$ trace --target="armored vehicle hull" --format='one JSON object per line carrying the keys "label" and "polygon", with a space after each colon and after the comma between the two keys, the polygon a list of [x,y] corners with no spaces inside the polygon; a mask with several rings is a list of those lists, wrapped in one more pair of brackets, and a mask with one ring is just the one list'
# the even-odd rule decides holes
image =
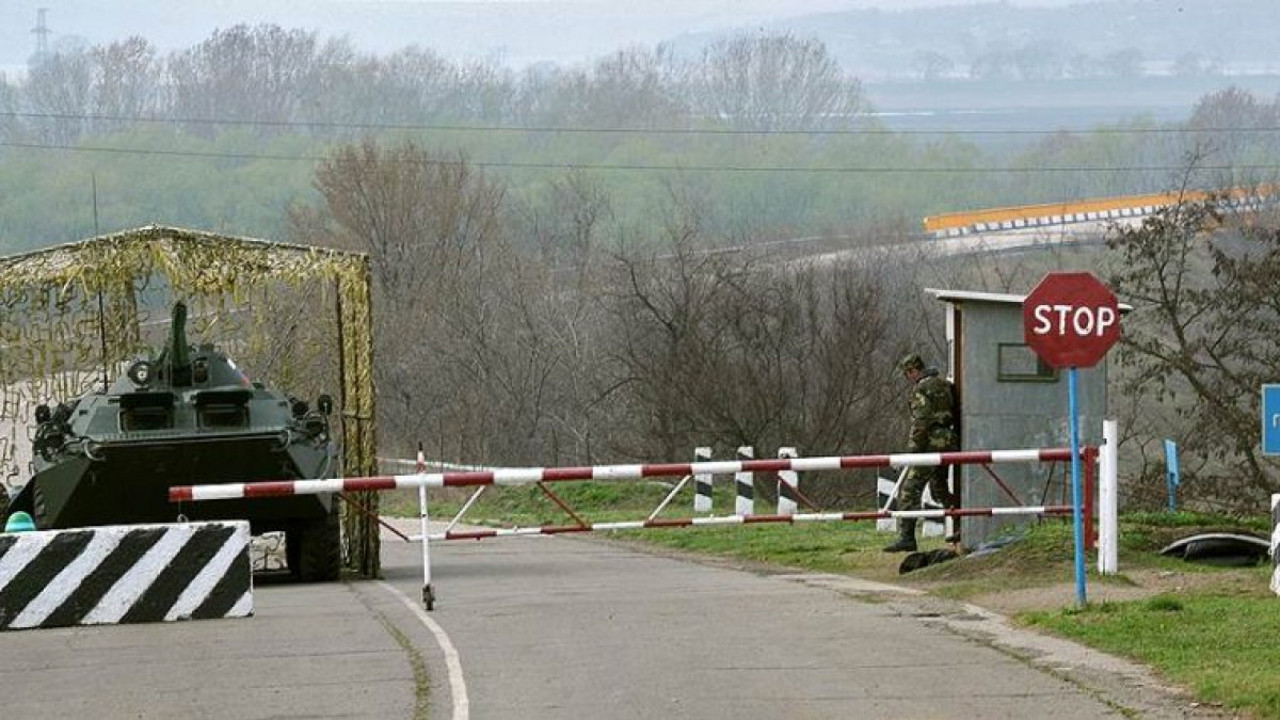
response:
{"label": "armored vehicle hull", "polygon": [[27,510],[41,529],[196,520],[248,519],[253,534],[285,531],[287,563],[295,574],[310,580],[336,579],[340,568],[338,501],[333,494],[176,504],[168,502],[169,487],[179,485],[331,477],[335,467],[328,420],[332,402],[322,395],[316,413],[304,402],[250,381],[226,355],[209,345],[194,348],[186,346],[184,305],[175,306],[172,343],[157,360],[139,360],[105,392],[89,393],[73,401],[38,408],[32,477],[13,500],[11,510]]}

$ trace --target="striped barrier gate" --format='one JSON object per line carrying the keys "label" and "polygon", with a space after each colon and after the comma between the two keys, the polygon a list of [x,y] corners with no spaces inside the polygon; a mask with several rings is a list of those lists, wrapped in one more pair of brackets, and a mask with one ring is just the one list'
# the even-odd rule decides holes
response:
{"label": "striped barrier gate", "polygon": [[[863,468],[1012,463],[1067,462],[1072,456],[1070,448],[1032,449],[766,459],[715,462],[640,464],[543,468],[504,468],[476,471],[437,472],[334,479],[220,483],[170,487],[169,500],[175,503],[228,499],[274,497],[308,494],[438,488],[538,485],[578,522],[572,525],[501,529],[453,530],[457,517],[444,533],[424,534],[410,539],[418,541],[476,539],[506,536],[549,535],[598,531],[712,525],[857,521],[891,518],[950,518],[1005,515],[1069,515],[1075,510],[1072,505],[859,512],[820,512],[784,515],[736,515],[724,517],[658,518],[657,511],[645,520],[589,524],[548,491],[547,483],[574,481],[618,481],[658,477],[683,476],[682,483],[699,474],[723,474],[762,471],[826,471]],[[424,603],[429,611],[434,603],[428,556],[424,546]],[[1079,452],[1087,461],[1098,449],[1084,445]],[[1092,511],[1091,494],[1086,492],[1084,514]],[[422,504],[422,520],[426,526],[426,506]]]}
{"label": "striped barrier gate", "polygon": [[236,521],[99,527],[0,534],[0,630],[251,616],[253,608],[248,522]]}

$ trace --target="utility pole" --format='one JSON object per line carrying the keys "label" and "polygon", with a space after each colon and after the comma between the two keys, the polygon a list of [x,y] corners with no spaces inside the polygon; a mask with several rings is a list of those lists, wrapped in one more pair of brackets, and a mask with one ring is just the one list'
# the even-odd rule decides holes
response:
{"label": "utility pole", "polygon": [[48,8],[38,8],[37,13],[37,26],[30,31],[37,36],[35,54],[32,59],[34,63],[38,63],[46,58],[49,52],[48,41],[48,37],[52,31],[48,28],[46,20]]}

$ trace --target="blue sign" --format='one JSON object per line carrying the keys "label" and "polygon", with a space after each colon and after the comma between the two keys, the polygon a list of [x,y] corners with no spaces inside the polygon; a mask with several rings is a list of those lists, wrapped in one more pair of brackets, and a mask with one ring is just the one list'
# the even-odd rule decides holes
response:
{"label": "blue sign", "polygon": [[1280,455],[1280,384],[1262,385],[1262,450],[1265,455]]}

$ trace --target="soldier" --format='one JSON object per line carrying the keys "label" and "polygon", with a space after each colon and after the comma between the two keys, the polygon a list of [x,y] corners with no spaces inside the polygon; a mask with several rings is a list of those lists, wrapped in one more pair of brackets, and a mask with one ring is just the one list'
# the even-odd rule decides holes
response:
{"label": "soldier", "polygon": [[[898,368],[913,386],[910,399],[911,422],[908,452],[915,453],[953,451],[959,449],[959,435],[957,429],[957,410],[953,384],[939,376],[936,368],[926,368],[921,356],[913,353],[906,356],[898,364]],[[925,486],[929,487],[933,498],[949,509],[959,508],[959,498],[948,488],[948,467],[940,466],[914,466],[909,469],[900,489],[897,507],[904,510],[914,510],[920,507]],[[900,532],[898,540],[883,549],[887,552],[914,552],[917,548],[915,533],[917,519],[898,519]],[[959,539],[954,536],[948,538],[949,543]]]}

